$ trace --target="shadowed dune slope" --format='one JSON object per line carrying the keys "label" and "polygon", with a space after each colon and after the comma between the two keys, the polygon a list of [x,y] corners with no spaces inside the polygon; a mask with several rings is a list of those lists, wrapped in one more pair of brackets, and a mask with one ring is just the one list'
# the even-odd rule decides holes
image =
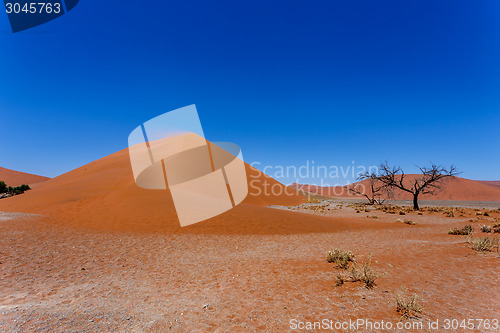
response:
{"label": "shadowed dune slope", "polygon": [[293,205],[303,202],[304,198],[293,189],[287,188],[282,184],[246,164],[247,175],[249,183],[249,194],[243,202],[235,208],[209,220],[182,228],[179,225],[169,190],[148,190],[140,188],[136,185],[133,178],[127,149],[120,151],[45,182],[25,194],[0,200],[0,211],[10,211],[43,214],[47,216],[47,222],[67,227],[83,228],[96,231],[129,232],[201,233],[214,233],[229,234],[233,233],[252,234],[278,233],[283,234],[336,231],[345,228],[355,228],[346,221],[333,223],[330,219],[266,208],[265,206],[274,204]]}
{"label": "shadowed dune slope", "polygon": [[7,185],[12,186],[18,186],[24,184],[30,185],[43,182],[50,179],[50,178],[42,176],[21,172],[1,167],[0,168],[0,181],[4,181]]}
{"label": "shadowed dune slope", "polygon": [[[440,190],[437,190],[434,195],[427,194],[418,196],[420,200],[446,200],[469,201],[500,201],[500,187],[494,184],[478,181],[455,177],[444,182]],[[295,183],[289,186],[291,187],[318,194],[336,197],[353,197],[349,190],[351,187],[361,188],[360,185],[368,189],[370,188],[368,180],[365,180],[346,186],[320,187],[312,185],[300,184]],[[400,190],[396,190],[394,194],[394,199],[405,200],[412,199],[412,195]],[[420,175],[406,175],[405,182],[415,180]],[[371,193],[369,191],[364,193]]]}

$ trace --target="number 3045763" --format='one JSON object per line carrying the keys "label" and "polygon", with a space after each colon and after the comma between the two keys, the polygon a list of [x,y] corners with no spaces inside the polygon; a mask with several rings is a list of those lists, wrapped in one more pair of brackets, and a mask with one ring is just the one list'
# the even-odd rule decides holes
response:
{"label": "number 3045763", "polygon": [[19,3],[6,3],[6,11],[8,15],[12,13],[17,14],[21,13],[38,14],[49,14],[53,13],[57,14],[61,12],[61,3],[40,2],[38,3],[25,3],[22,5]]}

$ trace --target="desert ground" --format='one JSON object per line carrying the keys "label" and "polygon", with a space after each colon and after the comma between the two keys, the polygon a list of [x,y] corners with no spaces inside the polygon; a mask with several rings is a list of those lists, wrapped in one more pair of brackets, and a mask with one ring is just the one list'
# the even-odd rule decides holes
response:
{"label": "desert ground", "polygon": [[[299,194],[267,196],[251,192],[241,205],[210,220],[183,228],[179,228],[167,191],[150,191],[137,188],[131,177],[125,150],[60,176],[41,183],[25,194],[0,200],[0,332],[129,331],[134,332],[265,332],[310,331],[292,329],[290,321],[313,322],[324,320],[343,321],[360,319],[417,325],[410,328],[388,330],[359,328],[338,331],[490,332],[484,328],[445,330],[445,319],[500,319],[500,256],[497,247],[487,251],[474,251],[465,236],[447,234],[450,228],[462,228],[469,223],[474,229],[472,237],[493,237],[500,234],[481,232],[480,227],[500,222],[500,202],[474,203],[465,208],[457,208],[457,202],[441,202],[416,213],[401,200],[382,207],[364,205],[360,200],[332,199],[308,199]],[[350,282],[349,272],[326,260],[327,252],[334,248],[353,251],[358,268],[368,261],[378,277],[372,289],[362,282]],[[406,295],[416,294],[423,309],[417,317],[406,319],[396,311],[397,293],[406,288]],[[249,180],[280,186],[277,182],[248,168]],[[439,319],[439,330],[432,330],[426,325]],[[345,284],[337,286],[338,274],[346,278]]]}

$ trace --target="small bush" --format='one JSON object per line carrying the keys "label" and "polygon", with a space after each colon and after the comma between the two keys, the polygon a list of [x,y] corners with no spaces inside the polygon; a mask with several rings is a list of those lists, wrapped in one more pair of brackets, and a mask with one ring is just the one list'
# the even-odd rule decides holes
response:
{"label": "small bush", "polygon": [[488,216],[489,218],[490,215],[487,211],[486,213],[485,211],[484,216]]}
{"label": "small bush", "polygon": [[448,232],[448,234],[453,235],[469,235],[473,233],[473,229],[471,225],[466,225],[465,227],[461,229],[455,228],[450,229]]}
{"label": "small bush", "polygon": [[354,282],[360,281],[364,283],[366,287],[370,289],[374,287],[377,279],[383,275],[376,272],[372,269],[370,265],[370,261],[367,261],[360,269],[354,264],[351,270],[351,281]]}
{"label": "small bush", "polygon": [[396,222],[400,222],[410,225],[415,225],[416,223],[409,219],[403,219],[405,220],[397,219]]}
{"label": "small bush", "polygon": [[474,238],[470,237],[467,241],[475,251],[482,252],[484,252],[491,251],[493,247],[498,247],[499,242],[499,238],[495,237],[491,239],[487,237]]}
{"label": "small bush", "polygon": [[338,287],[344,284],[345,280],[343,276],[339,272],[336,277],[336,287]]}
{"label": "small bush", "polygon": [[397,307],[397,311],[404,319],[419,318],[422,312],[423,308],[418,302],[418,295],[414,294],[407,298],[404,297],[405,290],[401,290],[403,291],[397,293],[397,299],[396,297]]}
{"label": "small bush", "polygon": [[480,228],[481,232],[486,233],[490,233],[492,230],[491,226],[484,225]]}
{"label": "small bush", "polygon": [[367,217],[374,219],[378,219],[378,216],[374,215],[370,216],[367,215]]}
{"label": "small bush", "polygon": [[500,227],[500,223],[495,223],[491,226],[494,228],[496,228]]}
{"label": "small bush", "polygon": [[340,249],[335,248],[327,253],[327,257],[326,259],[328,263],[333,263],[337,264],[340,268],[345,269],[349,268],[349,263],[355,261],[354,257],[355,257],[353,253],[349,251],[344,251]]}
{"label": "small bush", "polygon": [[404,215],[407,214],[403,211],[399,211],[399,215]]}
{"label": "small bush", "polygon": [[493,229],[493,233],[500,233],[500,227],[495,228]]}
{"label": "small bush", "polygon": [[313,198],[309,198],[305,200],[305,203],[320,203],[321,201],[319,199]]}

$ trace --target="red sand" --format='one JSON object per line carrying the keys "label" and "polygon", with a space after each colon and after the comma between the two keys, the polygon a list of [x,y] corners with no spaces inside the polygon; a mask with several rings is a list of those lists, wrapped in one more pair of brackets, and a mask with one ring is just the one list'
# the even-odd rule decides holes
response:
{"label": "red sand", "polygon": [[[435,332],[426,328],[429,321],[449,319],[498,319],[500,314],[498,252],[477,253],[467,247],[462,236],[451,236],[446,233],[450,227],[463,227],[477,212],[470,210],[462,216],[447,218],[442,212],[408,213],[402,217],[411,219],[417,224],[412,226],[394,221],[402,216],[386,214],[369,207],[362,213],[345,206],[325,216],[266,208],[270,204],[292,205],[303,202],[303,197],[297,194],[268,196],[257,192],[273,186],[284,191],[283,185],[249,167],[250,195],[236,208],[209,220],[183,228],[179,227],[168,191],[140,189],[133,181],[127,151],[123,150],[43,183],[25,194],[0,200],[0,210],[44,214],[0,221],[0,332],[51,331],[242,332],[290,332],[290,319],[316,321],[324,319],[343,320],[362,318],[399,322],[395,304],[396,292],[402,286],[418,294],[424,307],[422,322],[425,332]],[[353,251],[361,264],[371,256],[374,269],[385,274],[370,291],[359,283],[349,282],[339,288],[334,286],[338,269],[325,261],[325,253],[334,247]],[[478,237],[479,225],[500,220],[500,213],[490,211],[490,216],[473,223]]]}
{"label": "red sand", "polygon": [[26,184],[30,185],[46,181],[51,178],[42,176],[21,172],[0,167],[0,181],[4,181],[8,186],[17,186],[21,185]]}
{"label": "red sand", "polygon": [[[41,214],[49,216],[52,223],[64,226],[103,231],[130,232],[199,233],[221,233],[225,234],[238,233],[247,234],[325,232],[335,229],[325,217],[310,217],[306,219],[297,214],[264,208],[271,204],[287,205],[300,204],[304,198],[293,190],[286,187],[273,179],[247,165],[247,175],[250,183],[249,194],[242,204],[227,212],[211,219],[194,225],[180,228],[169,192],[164,190],[147,190],[139,188],[134,182],[128,156],[128,151],[125,149],[45,182],[23,195],[0,200],[0,211],[8,211]],[[268,195],[272,189],[281,195]]]}
{"label": "red sand", "polygon": [[[419,196],[419,200],[445,200],[468,201],[500,201],[500,187],[495,185],[496,182],[475,181],[457,177],[446,181],[443,185],[441,190],[436,191],[435,195],[428,194]],[[369,188],[367,180],[344,186],[322,187],[313,185],[301,184],[295,183],[289,186],[309,192],[327,196],[338,197],[353,197],[354,195],[349,192],[349,188],[361,184]],[[394,191],[394,199],[399,200],[408,200],[412,199],[411,194],[399,190]],[[419,175],[407,175],[407,180],[414,179]]]}

